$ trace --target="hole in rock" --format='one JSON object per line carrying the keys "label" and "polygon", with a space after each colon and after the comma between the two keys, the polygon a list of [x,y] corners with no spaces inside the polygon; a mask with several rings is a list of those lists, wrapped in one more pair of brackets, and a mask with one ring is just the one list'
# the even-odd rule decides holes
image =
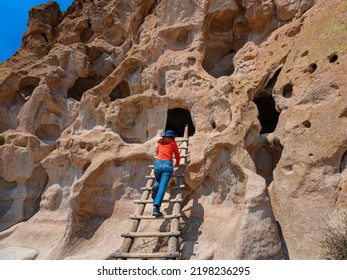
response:
{"label": "hole in rock", "polygon": [[302,123],[306,128],[310,128],[311,126],[311,125],[310,121],[306,120]]}
{"label": "hole in rock", "polygon": [[302,26],[303,25],[297,25],[299,26],[294,26],[291,28],[287,30],[288,31],[284,33],[289,37],[293,37],[300,33]]}
{"label": "hole in rock", "polygon": [[216,124],[214,120],[213,121],[212,119],[211,124],[212,129],[216,129]]}
{"label": "hole in rock", "polygon": [[213,48],[220,49],[224,47],[213,46],[215,47],[211,47],[211,50],[206,50],[205,59],[204,57],[203,65],[202,65],[206,72],[207,72],[212,76],[216,78],[218,78],[224,76],[228,76],[232,75],[234,71],[233,58],[234,57],[236,52],[233,50],[227,50],[226,54],[223,50],[217,51],[215,52],[217,53],[212,54],[213,50]]}
{"label": "hole in rock", "polygon": [[19,84],[19,92],[25,100],[28,100],[35,88],[39,85],[41,79],[34,77],[27,76],[22,79],[21,80]]}
{"label": "hole in rock", "polygon": [[292,96],[293,88],[292,84],[288,83],[283,87],[282,96],[285,98],[291,98]]}
{"label": "hole in rock", "polygon": [[[237,50],[242,46],[243,38],[239,38],[234,43],[234,32],[233,34],[234,20],[237,16],[237,12],[231,9],[226,9],[226,10],[215,12],[208,15],[206,21],[206,26],[207,26],[205,34],[207,34],[205,44],[205,53],[202,65],[206,72],[207,72],[212,76],[216,78],[223,76],[230,76],[234,71],[233,59]],[[248,35],[244,34],[245,38]]]}
{"label": "hole in rock", "polygon": [[165,30],[162,32],[162,36],[165,41],[171,49],[176,50],[182,50],[186,48],[192,43],[193,39],[193,33],[189,26],[177,26],[179,27],[172,28]]}
{"label": "hole in rock", "polygon": [[344,118],[342,117],[347,118],[347,108],[345,108],[341,114],[340,113],[339,118]]}
{"label": "hole in rock", "polygon": [[41,33],[41,36],[44,38],[45,42],[48,42],[48,38],[46,34],[45,33]]}
{"label": "hole in rock", "polygon": [[303,57],[307,56],[309,52],[307,51],[309,50],[305,50],[301,55],[301,57]]}
{"label": "hole in rock", "polygon": [[96,75],[91,75],[85,78],[80,77],[76,80],[74,85],[68,90],[68,98],[72,98],[78,101],[80,101],[84,92],[94,87],[100,83],[104,78],[100,76]]}
{"label": "hole in rock", "polygon": [[81,149],[86,149],[86,145],[88,145],[84,142],[80,142],[80,146],[79,144],[80,148]]}
{"label": "hole in rock", "polygon": [[0,146],[5,144],[5,138],[2,136],[0,136]]}
{"label": "hole in rock", "polygon": [[194,57],[188,57],[188,65],[192,66],[195,65],[196,61],[196,58]]}
{"label": "hole in rock", "polygon": [[332,54],[334,55],[329,56],[329,62],[332,63],[336,62],[338,59],[338,55],[336,54]]}
{"label": "hole in rock", "polygon": [[111,100],[111,101],[115,101],[116,99],[125,98],[130,96],[130,91],[129,84],[125,81],[123,81],[117,85],[112,91],[109,96],[110,96]]}
{"label": "hole in rock", "polygon": [[343,155],[341,161],[339,170],[341,174],[345,169],[346,171],[347,165],[347,150]]}
{"label": "hole in rock", "polygon": [[272,94],[268,94],[267,92],[262,92],[257,96],[255,97],[253,101],[257,106],[259,114],[258,117],[259,120],[262,128],[260,132],[261,134],[266,133],[270,133],[274,131],[277,125],[279,116],[279,112],[276,111],[275,104]]}
{"label": "hole in rock", "polygon": [[89,143],[88,143],[86,147],[86,149],[89,153],[94,147],[93,144]]}
{"label": "hole in rock", "polygon": [[90,40],[89,39],[94,35],[93,29],[92,31],[90,20],[88,22],[88,27],[82,31],[81,36],[80,34],[81,42],[86,43]]}
{"label": "hole in rock", "polygon": [[111,54],[107,52],[102,48],[92,47],[86,47],[87,54],[89,61],[89,75],[86,77],[80,77],[76,80],[74,84],[68,91],[68,98],[72,98],[78,101],[80,101],[82,97],[83,93],[99,84],[108,76],[113,72],[114,68],[114,64],[107,61]]}
{"label": "hole in rock", "polygon": [[91,162],[89,162],[85,164],[82,169],[82,170],[83,175],[91,164]]}
{"label": "hole in rock", "polygon": [[28,86],[20,89],[20,93],[26,101],[27,100],[28,100],[32,94],[36,87],[34,86]]}
{"label": "hole in rock", "polygon": [[185,125],[188,124],[188,136],[192,136],[195,132],[195,128],[192,121],[191,115],[189,110],[181,108],[173,108],[175,109],[170,109],[168,110],[166,127],[165,130],[173,130],[178,137],[183,137],[184,133]]}
{"label": "hole in rock", "polygon": [[340,88],[339,85],[338,85],[334,83],[333,83],[329,85],[331,88],[336,89],[336,90]]}
{"label": "hole in rock", "polygon": [[52,124],[42,124],[38,126],[35,132],[36,136],[42,140],[54,141],[58,139],[60,137],[60,133],[61,133],[58,125]]}
{"label": "hole in rock", "polygon": [[262,127],[260,134],[266,133],[270,133],[274,131],[276,127],[278,122],[279,114],[276,109],[276,105],[272,94],[278,78],[282,69],[282,67],[276,70],[276,71],[266,84],[264,89],[260,93],[255,95],[253,101],[257,106],[259,114],[258,113],[258,118]]}
{"label": "hole in rock", "polygon": [[317,64],[313,63],[309,65],[307,72],[312,73],[314,73],[315,72],[317,68]]}

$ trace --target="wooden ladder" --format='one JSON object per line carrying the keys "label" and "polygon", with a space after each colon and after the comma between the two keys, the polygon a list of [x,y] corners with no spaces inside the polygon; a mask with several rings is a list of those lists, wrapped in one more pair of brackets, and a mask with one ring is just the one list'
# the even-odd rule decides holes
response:
{"label": "wooden ladder", "polygon": [[[130,258],[135,259],[177,259],[179,256],[178,245],[178,241],[180,234],[180,224],[182,197],[182,190],[184,187],[184,171],[185,167],[188,163],[188,148],[189,144],[188,131],[188,126],[186,124],[183,138],[176,138],[181,158],[180,165],[178,169],[177,175],[173,175],[171,179],[176,178],[177,184],[173,187],[168,186],[167,190],[176,190],[175,197],[174,199],[164,199],[162,203],[173,203],[172,214],[168,214],[158,217],[143,215],[146,207],[148,205],[152,207],[153,200],[149,199],[155,179],[154,174],[153,165],[149,165],[152,169],[150,175],[146,177],[147,181],[146,186],[140,189],[143,190],[141,199],[133,201],[137,204],[137,208],[134,214],[129,216],[132,222],[128,232],[120,234],[124,239],[122,244],[118,252],[112,253],[110,259],[126,259]],[[148,238],[150,237],[155,237],[159,238],[164,237],[168,237],[167,252],[156,252],[146,253],[130,252],[135,238]],[[139,227],[141,220],[159,220],[157,219],[171,220],[170,231],[168,232],[138,232]]]}

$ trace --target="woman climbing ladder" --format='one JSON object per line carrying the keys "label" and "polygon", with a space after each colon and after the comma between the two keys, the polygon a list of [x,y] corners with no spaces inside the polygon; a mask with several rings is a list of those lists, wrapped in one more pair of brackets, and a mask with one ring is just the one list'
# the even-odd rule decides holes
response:
{"label": "woman climbing ladder", "polygon": [[173,172],[173,154],[175,157],[175,167],[178,167],[180,163],[180,156],[174,133],[172,130],[167,130],[160,140],[158,141],[158,145],[156,151],[157,156],[154,165],[155,182],[153,188],[152,194],[153,202],[153,216],[157,217],[164,216],[160,211],[161,204],[169,181]]}

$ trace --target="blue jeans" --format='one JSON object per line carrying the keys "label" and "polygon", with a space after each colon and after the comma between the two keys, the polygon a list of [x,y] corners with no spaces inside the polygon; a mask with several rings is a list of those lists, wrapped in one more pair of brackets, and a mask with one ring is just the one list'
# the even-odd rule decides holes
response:
{"label": "blue jeans", "polygon": [[172,161],[168,160],[155,160],[154,164],[155,184],[158,188],[158,191],[153,202],[153,205],[160,207],[169,181],[173,172],[173,165]]}

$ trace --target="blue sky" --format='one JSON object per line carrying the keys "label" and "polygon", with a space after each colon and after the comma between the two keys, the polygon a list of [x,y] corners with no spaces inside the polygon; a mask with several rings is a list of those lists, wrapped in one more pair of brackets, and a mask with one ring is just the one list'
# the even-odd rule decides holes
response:
{"label": "blue sky", "polygon": [[[30,9],[35,6],[45,3],[50,2],[50,0],[0,0],[0,63],[6,60],[18,50],[21,44],[21,39],[27,28],[28,14]],[[73,0],[55,0],[55,2],[58,2],[61,10],[64,11],[72,4]]]}

